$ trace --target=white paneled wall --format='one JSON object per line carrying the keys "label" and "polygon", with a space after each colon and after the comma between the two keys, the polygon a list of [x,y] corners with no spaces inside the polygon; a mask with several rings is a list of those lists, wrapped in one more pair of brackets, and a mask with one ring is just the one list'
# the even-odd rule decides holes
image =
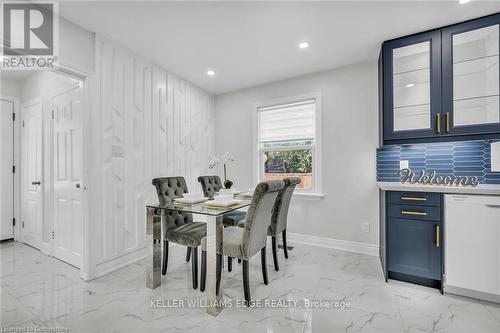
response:
{"label": "white paneled wall", "polygon": [[102,38],[96,36],[96,74],[90,84],[98,87],[90,87],[91,109],[90,124],[92,136],[89,151],[91,158],[89,189],[90,219],[90,266],[96,270],[91,275],[101,275],[131,262],[144,255],[145,243],[145,206],[147,202],[156,202],[156,192],[151,183],[152,178],[162,176],[185,176],[190,191],[200,191],[197,176],[208,173],[208,161],[214,150],[214,103],[212,95],[159,68]]}

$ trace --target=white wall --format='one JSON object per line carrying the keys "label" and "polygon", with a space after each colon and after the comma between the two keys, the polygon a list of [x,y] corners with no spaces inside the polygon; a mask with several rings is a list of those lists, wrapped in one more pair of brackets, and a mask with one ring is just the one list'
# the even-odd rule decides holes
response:
{"label": "white wall", "polygon": [[[237,188],[246,189],[253,186],[252,154],[253,140],[252,115],[252,104],[273,99],[295,96],[320,91],[322,96],[323,191],[325,195],[323,199],[317,200],[296,199],[292,202],[288,220],[288,232],[311,236],[372,244],[378,244],[378,190],[376,186],[376,159],[375,155],[378,139],[377,74],[377,62],[368,62],[286,80],[217,96],[215,100],[216,116],[216,154],[228,151],[234,154],[235,162],[229,166],[229,178],[233,179]],[[360,225],[364,222],[370,223],[370,233],[362,233]]]}
{"label": "white wall", "polygon": [[78,81],[74,79],[67,76],[50,71],[46,70],[38,70],[33,72],[30,76],[23,80],[21,84],[21,95],[20,93],[21,102],[27,101],[31,99],[39,97],[67,87],[78,82]]}
{"label": "white wall", "polygon": [[189,83],[137,56],[107,40],[96,36],[96,72],[89,81],[90,104],[89,151],[88,157],[89,169],[88,185],[90,236],[90,277],[99,276],[141,258],[145,253],[145,206],[147,202],[157,202],[156,192],[151,183],[152,178],[162,176],[185,176],[190,191],[199,190],[196,178],[208,171],[208,160],[214,149],[213,96]]}
{"label": "white wall", "polygon": [[94,70],[95,40],[95,34],[69,21],[61,17],[59,19],[59,61],[63,64],[88,74],[92,73]]}
{"label": "white wall", "polygon": [[16,80],[11,80],[1,75],[1,72],[0,75],[0,94],[6,96],[14,97],[18,97],[19,98],[21,94],[21,82],[20,82]]}

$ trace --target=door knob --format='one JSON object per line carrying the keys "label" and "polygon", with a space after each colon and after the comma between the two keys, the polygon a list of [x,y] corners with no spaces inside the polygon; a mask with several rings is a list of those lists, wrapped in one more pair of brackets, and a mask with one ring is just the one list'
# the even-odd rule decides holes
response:
{"label": "door knob", "polygon": [[39,181],[34,181],[33,180],[32,185],[41,185],[41,182]]}
{"label": "door knob", "polygon": [[80,183],[77,183],[76,186],[76,188],[80,188]]}

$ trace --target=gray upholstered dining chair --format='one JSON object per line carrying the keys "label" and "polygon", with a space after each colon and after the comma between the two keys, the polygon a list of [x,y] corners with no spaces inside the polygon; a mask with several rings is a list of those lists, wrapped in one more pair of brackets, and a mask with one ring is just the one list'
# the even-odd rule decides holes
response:
{"label": "gray upholstered dining chair", "polygon": [[[249,266],[249,260],[260,250],[263,279],[265,284],[268,285],[266,254],[267,232],[273,212],[276,198],[280,190],[284,188],[284,182],[280,180],[273,181],[268,181],[258,184],[253,195],[251,204],[247,213],[243,228],[232,226],[224,228],[222,245],[219,245],[219,252],[217,256],[217,293],[219,292],[222,266],[222,256],[225,255],[242,259],[243,283],[245,300],[250,303]],[[205,287],[206,273],[206,238],[202,238],[202,259],[200,283],[200,290],[204,291]]]}
{"label": "gray upholstered dining chair", "polygon": [[[276,199],[270,225],[266,234],[272,238],[272,248],[274,267],[276,271],[279,271],[279,266],[277,256],[277,245],[276,238],[281,232],[282,236],[284,255],[287,260],[288,258],[287,244],[286,237],[287,219],[290,203],[294,189],[302,181],[297,177],[292,177],[288,178],[284,178],[283,181],[285,185],[283,189],[279,193]],[[245,222],[244,219],[238,223],[238,226],[243,227]]]}
{"label": "gray upholstered dining chair", "polygon": [[[167,212],[163,211],[164,234],[162,274],[166,275],[168,260],[168,252],[169,242],[176,243],[188,247],[188,257],[190,252],[192,267],[192,272],[193,288],[196,289],[198,285],[198,248],[201,243],[201,239],[206,236],[206,224],[202,222],[194,222],[191,213],[171,211]],[[160,206],[165,207],[172,205],[174,199],[183,197],[183,193],[188,193],[188,189],[184,177],[165,177],[161,178],[156,178],[152,180],[152,184],[156,187]]]}
{"label": "gray upholstered dining chair", "polygon": [[[213,175],[207,176],[199,176],[198,179],[201,185],[203,192],[204,196],[209,198],[213,198],[214,194],[223,188],[221,181],[219,176]],[[223,226],[236,226],[238,222],[245,218],[246,213],[241,211],[234,211],[224,214],[223,219]]]}
{"label": "gray upholstered dining chair", "polygon": [[[199,176],[198,180],[200,183],[205,197],[212,198],[223,186],[220,177],[216,175],[209,175],[207,176]],[[242,211],[233,211],[223,215],[223,223],[224,227],[233,226],[237,226],[238,222],[245,219],[246,212]],[[232,270],[232,258],[228,256],[228,271],[231,272]]]}

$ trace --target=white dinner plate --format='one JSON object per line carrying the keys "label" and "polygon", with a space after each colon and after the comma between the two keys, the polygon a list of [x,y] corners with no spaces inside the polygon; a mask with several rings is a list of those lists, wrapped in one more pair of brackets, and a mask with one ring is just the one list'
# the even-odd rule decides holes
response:
{"label": "white dinner plate", "polygon": [[180,198],[174,199],[174,203],[185,204],[194,204],[204,202],[208,200],[207,198],[203,197],[200,197],[196,198]]}
{"label": "white dinner plate", "polygon": [[231,199],[233,200],[224,200],[222,201],[214,200],[203,203],[203,205],[210,207],[228,207],[233,206],[242,202],[239,200]]}

